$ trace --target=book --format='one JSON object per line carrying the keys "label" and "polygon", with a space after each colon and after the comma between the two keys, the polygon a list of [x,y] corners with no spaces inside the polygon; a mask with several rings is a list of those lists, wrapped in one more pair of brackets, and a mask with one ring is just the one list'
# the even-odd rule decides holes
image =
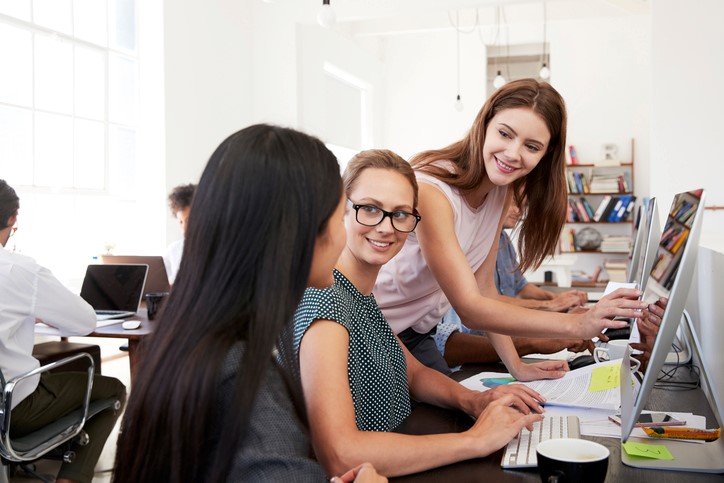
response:
{"label": "book", "polygon": [[597,222],[601,221],[602,217],[612,198],[610,195],[605,195],[596,210],[593,217],[593,221]]}
{"label": "book", "polygon": [[613,217],[613,222],[619,222],[623,221],[625,215],[629,204],[633,202],[633,196],[629,195],[624,195],[620,197],[621,205],[616,212]]}
{"label": "book", "polygon": [[590,220],[593,221],[593,216],[594,218],[595,213],[592,207],[589,203],[587,199],[585,197],[581,197],[580,200],[584,207],[587,213]]}
{"label": "book", "polygon": [[590,222],[591,220],[585,207],[581,201],[580,200],[575,202],[576,203],[576,207],[580,216],[582,221],[586,222]]}
{"label": "book", "polygon": [[585,193],[584,188],[583,181],[583,177],[582,173],[576,172],[574,172],[573,174],[576,183],[577,193]]}
{"label": "book", "polygon": [[[607,210],[608,216],[607,215],[604,221],[612,222],[615,221],[615,217],[618,210],[621,207],[622,201],[621,197],[614,197],[615,202],[612,207],[611,210]],[[605,217],[606,213],[604,213]]]}
{"label": "book", "polygon": [[633,211],[633,209],[635,205],[636,197],[632,195],[629,203],[623,216],[622,221],[626,221],[630,216]]}

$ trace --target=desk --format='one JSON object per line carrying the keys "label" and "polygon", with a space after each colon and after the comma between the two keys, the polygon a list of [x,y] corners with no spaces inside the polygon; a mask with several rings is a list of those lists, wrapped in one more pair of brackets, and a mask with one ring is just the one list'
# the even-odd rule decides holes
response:
{"label": "desk", "polygon": [[[402,477],[390,478],[391,482],[437,483],[442,482],[477,482],[483,481],[500,482],[541,482],[535,469],[527,470],[503,470],[500,466],[503,448],[488,457],[465,461],[415,474]],[[611,452],[606,483],[621,482],[651,482],[662,483],[717,482],[721,483],[724,479],[723,475],[637,469],[623,465],[620,456],[620,440],[615,438],[585,437],[605,445]],[[429,434],[464,431],[470,427],[472,422],[468,416],[458,411],[447,410],[419,403],[397,431],[408,434]],[[655,389],[651,396],[648,409],[689,412],[706,416],[710,428],[717,423],[701,389],[682,392],[672,392]],[[483,371],[505,371],[504,367],[498,364],[465,365],[462,370],[451,376],[459,381]]]}
{"label": "desk", "polygon": [[104,327],[98,328],[87,336],[90,337],[128,339],[128,350],[131,376],[132,376],[138,361],[138,346],[142,337],[143,337],[153,332],[153,323],[148,320],[147,313],[145,308],[140,308],[135,316],[124,320],[141,320],[141,325],[138,329],[132,330],[123,329],[122,322]]}
{"label": "desk", "polygon": [[[114,324],[103,327],[97,328],[92,332],[84,336],[72,336],[75,337],[94,337],[124,339],[128,339],[128,350],[131,376],[133,375],[138,359],[138,348],[141,338],[153,332],[153,323],[148,320],[147,316],[147,312],[145,308],[140,308],[134,317],[124,319],[120,319]],[[36,326],[35,335],[61,336],[60,332],[56,328],[43,326]],[[132,330],[123,329],[122,324],[123,320],[141,320],[141,325],[138,329]]]}

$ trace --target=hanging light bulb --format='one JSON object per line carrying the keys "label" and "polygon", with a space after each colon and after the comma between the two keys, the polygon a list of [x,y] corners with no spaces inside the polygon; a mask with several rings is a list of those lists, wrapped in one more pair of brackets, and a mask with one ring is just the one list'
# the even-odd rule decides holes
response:
{"label": "hanging light bulb", "polygon": [[539,72],[539,77],[544,80],[546,80],[550,78],[550,70],[545,62],[544,62]]}
{"label": "hanging light bulb", "polygon": [[464,106],[461,100],[461,98],[459,94],[458,94],[454,103],[454,105],[455,109],[459,112],[463,110]]}
{"label": "hanging light bulb", "polygon": [[456,31],[457,51],[457,95],[456,100],[454,104],[454,108],[459,112],[463,110],[463,104],[461,100],[460,91],[460,28],[459,11],[456,11],[457,23],[455,26]]}
{"label": "hanging light bulb", "polygon": [[498,70],[496,76],[493,81],[493,85],[496,89],[501,87],[506,83],[506,79],[502,76],[502,74],[500,70]]}
{"label": "hanging light bulb", "polygon": [[336,17],[335,13],[330,4],[330,0],[323,0],[323,4],[321,8],[317,14],[317,20],[319,24],[323,27],[330,29],[334,27],[336,21]]}
{"label": "hanging light bulb", "polygon": [[547,54],[547,10],[546,3],[544,0],[542,4],[543,10],[543,33],[542,56],[542,66],[539,72],[539,77],[544,80],[549,79],[551,73],[546,61],[548,59]]}

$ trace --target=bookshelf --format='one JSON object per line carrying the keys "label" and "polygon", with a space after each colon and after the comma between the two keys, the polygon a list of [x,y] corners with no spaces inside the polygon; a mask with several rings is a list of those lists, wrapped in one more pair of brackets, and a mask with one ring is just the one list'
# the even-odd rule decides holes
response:
{"label": "bookshelf", "polygon": [[[605,160],[594,163],[580,162],[571,146],[571,163],[566,165],[565,172],[568,188],[568,204],[566,221],[560,238],[559,253],[589,254],[595,256],[586,265],[597,264],[606,268],[606,261],[620,263],[622,259],[627,259],[631,249],[633,222],[636,212],[635,207],[637,199],[634,188],[634,140],[631,139],[631,161]],[[599,233],[601,242],[597,244],[598,237],[591,235],[591,228]]]}

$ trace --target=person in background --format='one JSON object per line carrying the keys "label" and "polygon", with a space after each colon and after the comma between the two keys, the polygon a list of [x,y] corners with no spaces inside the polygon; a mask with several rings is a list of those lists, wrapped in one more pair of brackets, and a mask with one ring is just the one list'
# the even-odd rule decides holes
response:
{"label": "person in background", "polygon": [[171,243],[168,247],[166,253],[163,258],[167,274],[169,279],[169,283],[173,284],[177,275],[180,265],[182,257],[187,225],[193,198],[196,187],[195,183],[176,186],[168,196],[168,203],[172,214],[179,222],[184,237]]}
{"label": "person in background", "polygon": [[[395,337],[376,303],[372,289],[380,268],[398,253],[418,223],[435,222],[416,216],[417,184],[411,166],[392,151],[368,150],[357,154],[348,164],[343,177],[347,202],[345,217],[347,242],[334,271],[335,283],[332,287],[307,289],[294,317],[294,347],[298,352],[301,378],[315,453],[329,473],[335,473],[360,461],[369,461],[385,476],[399,476],[471,458],[485,456],[507,444],[523,427],[541,419],[542,406],[543,397],[523,385],[503,385],[485,392],[473,391],[417,361]],[[392,432],[411,412],[411,398],[437,406],[462,410],[478,421],[469,430],[458,433],[427,435],[408,435]]]}
{"label": "person in background", "polygon": [[[49,270],[39,265],[33,259],[4,249],[9,239],[15,233],[19,209],[19,199],[15,191],[4,180],[0,180],[0,257],[0,366],[5,382],[40,367],[39,361],[32,356],[35,322],[42,322],[59,330],[62,336],[86,335],[96,328],[96,314],[91,306],[60,283]],[[12,404],[11,438],[17,438],[33,432],[82,407],[85,398],[88,374],[84,372],[46,373],[20,382],[14,390]],[[92,482],[95,466],[120,411],[102,411],[86,422],[84,428],[89,437],[88,445],[75,447],[76,457],[72,463],[62,463],[55,482]],[[127,389],[118,379],[94,374],[90,401],[112,398],[124,403]]]}
{"label": "person in background", "polygon": [[484,330],[510,373],[521,381],[561,377],[566,368],[565,362],[559,367],[522,363],[510,336],[593,339],[605,328],[622,328],[626,323],[614,317],[637,317],[645,305],[635,299],[641,295],[640,290],[620,289],[605,297],[589,310],[577,315],[528,309],[507,303],[497,292],[493,281],[498,239],[505,211],[512,198],[527,201],[526,214],[521,225],[519,239],[520,267],[522,271],[539,266],[545,257],[554,251],[565,220],[567,195],[565,177],[566,115],[563,97],[549,84],[532,78],[508,82],[489,97],[465,138],[441,149],[425,151],[410,160],[420,184],[419,212],[426,222],[408,239],[400,254],[382,267],[374,292],[383,313],[395,332],[415,356],[425,364],[447,372],[448,367],[431,337],[440,321],[451,305],[468,328]]}
{"label": "person in background", "polygon": [[[572,290],[555,294],[527,281],[518,267],[517,255],[511,239],[506,230],[514,229],[520,220],[521,210],[513,200],[508,208],[499,240],[495,271],[495,283],[497,291],[507,302],[529,308],[562,312],[580,308],[587,300],[586,294],[580,291]],[[452,367],[466,363],[495,362],[501,360],[490,341],[482,330],[473,330],[463,325],[457,313],[451,308],[443,317],[434,336],[435,343],[448,365]],[[566,349],[572,352],[593,351],[593,342],[589,339],[561,339],[512,337],[518,356],[523,356],[536,353],[549,354]]]}
{"label": "person in background", "polygon": [[[290,354],[288,337],[280,336],[290,322],[306,286],[323,287],[333,283],[332,269],[344,245],[344,200],[337,160],[320,140],[294,130],[262,124],[244,128],[225,139],[210,156],[195,194],[192,208],[194,218],[187,228],[185,261],[154,332],[143,340],[140,359],[118,441],[113,482],[153,482],[286,481],[322,483],[329,477],[311,456],[311,450],[304,422],[305,410],[297,377],[298,365],[282,365],[283,354]],[[374,483],[387,481],[361,460],[340,471],[342,482]]]}

